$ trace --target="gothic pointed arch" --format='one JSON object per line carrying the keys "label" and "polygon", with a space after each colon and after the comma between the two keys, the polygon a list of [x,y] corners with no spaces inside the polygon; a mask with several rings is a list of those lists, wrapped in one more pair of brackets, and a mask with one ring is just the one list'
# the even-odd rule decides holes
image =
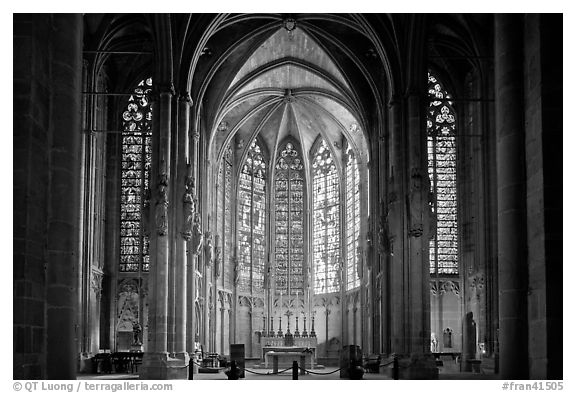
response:
{"label": "gothic pointed arch", "polygon": [[266,252],[266,239],[265,235],[266,225],[267,197],[267,185],[268,166],[263,154],[263,150],[258,140],[254,140],[248,149],[241,167],[238,181],[237,202],[238,200],[237,226],[238,262],[239,266],[238,285],[239,292],[256,293],[262,293],[264,289],[264,271]]}
{"label": "gothic pointed arch", "polygon": [[340,250],[341,246],[340,231],[340,177],[331,150],[324,139],[321,139],[312,157],[313,231],[313,258],[314,280],[314,292],[318,294],[336,292],[340,290],[341,282],[341,255]]}
{"label": "gothic pointed arch", "polygon": [[275,285],[276,293],[281,293],[289,295],[304,294],[305,282],[305,270],[306,198],[305,170],[300,146],[291,137],[279,147],[274,173],[274,189],[275,239],[274,243],[275,253]]}
{"label": "gothic pointed arch", "polygon": [[456,114],[450,100],[451,96],[445,89],[437,77],[429,72],[428,77],[428,94],[431,99],[428,110],[427,120],[428,170],[431,186],[430,204],[434,215],[434,222],[433,235],[430,241],[430,274],[458,274],[459,270],[458,259],[458,210],[456,181],[457,177],[456,158],[457,149],[456,128]]}

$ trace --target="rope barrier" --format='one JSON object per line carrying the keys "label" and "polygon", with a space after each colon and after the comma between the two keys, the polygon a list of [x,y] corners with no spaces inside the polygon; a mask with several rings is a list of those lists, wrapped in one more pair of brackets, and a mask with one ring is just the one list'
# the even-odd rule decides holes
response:
{"label": "rope barrier", "polygon": [[244,368],[243,370],[253,374],[260,375],[275,375],[280,374],[287,371],[292,369],[292,367],[287,368],[287,369],[275,372],[260,373]]}
{"label": "rope barrier", "polygon": [[378,367],[384,367],[394,363],[394,360],[393,360],[389,362],[384,364],[382,364]]}
{"label": "rope barrier", "polygon": [[342,368],[337,369],[331,372],[324,373],[314,372],[306,369],[299,366],[298,368],[301,370],[314,375],[329,375],[337,372],[341,370]]}

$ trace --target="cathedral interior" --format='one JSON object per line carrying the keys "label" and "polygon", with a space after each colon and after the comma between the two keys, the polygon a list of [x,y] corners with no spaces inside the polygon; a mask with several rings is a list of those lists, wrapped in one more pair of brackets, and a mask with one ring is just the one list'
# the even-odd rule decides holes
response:
{"label": "cathedral interior", "polygon": [[217,368],[238,355],[251,364],[290,359],[284,348],[305,348],[307,365],[337,366],[350,357],[379,367],[394,358],[401,364],[400,379],[437,379],[440,365],[450,363],[458,373],[479,371],[504,379],[563,379],[562,14],[260,14],[13,14],[14,73],[13,78],[13,378],[18,379],[71,379],[100,370],[109,358],[126,354],[138,359],[138,374],[141,379],[185,379],[205,368]]}

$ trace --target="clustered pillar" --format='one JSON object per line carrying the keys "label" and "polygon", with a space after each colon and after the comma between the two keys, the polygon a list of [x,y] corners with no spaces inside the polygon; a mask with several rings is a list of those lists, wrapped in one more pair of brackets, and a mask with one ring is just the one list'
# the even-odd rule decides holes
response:
{"label": "clustered pillar", "polygon": [[46,259],[46,334],[49,338],[46,342],[46,379],[73,379],[76,375],[77,360],[75,339],[77,276],[74,271],[78,265],[79,243],[78,233],[80,204],[80,169],[81,112],[82,30],[82,17],[79,13],[74,15],[56,14],[52,16],[52,50],[53,55],[51,64],[52,80],[49,134],[52,138],[49,142],[51,149],[49,159],[50,174],[48,199]]}
{"label": "clustered pillar", "polygon": [[497,15],[495,19],[495,71],[497,155],[498,250],[499,315],[500,371],[502,378],[521,379],[528,379],[527,330],[527,251],[526,230],[525,137],[523,110],[523,16],[511,14],[509,15]]}

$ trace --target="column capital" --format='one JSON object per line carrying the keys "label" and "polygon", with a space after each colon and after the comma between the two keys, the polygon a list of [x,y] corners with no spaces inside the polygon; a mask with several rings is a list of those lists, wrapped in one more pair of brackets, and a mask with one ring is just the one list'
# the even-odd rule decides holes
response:
{"label": "column capital", "polygon": [[176,96],[176,92],[174,86],[172,82],[168,82],[170,83],[162,83],[158,84],[156,90],[159,96],[169,95],[172,96]]}
{"label": "column capital", "polygon": [[388,107],[391,108],[400,104],[401,103],[401,99],[400,95],[396,94],[393,94],[390,98],[388,102]]}
{"label": "column capital", "polygon": [[184,91],[179,93],[178,98],[179,102],[186,103],[187,103],[191,106],[193,103],[193,101],[188,91]]}

